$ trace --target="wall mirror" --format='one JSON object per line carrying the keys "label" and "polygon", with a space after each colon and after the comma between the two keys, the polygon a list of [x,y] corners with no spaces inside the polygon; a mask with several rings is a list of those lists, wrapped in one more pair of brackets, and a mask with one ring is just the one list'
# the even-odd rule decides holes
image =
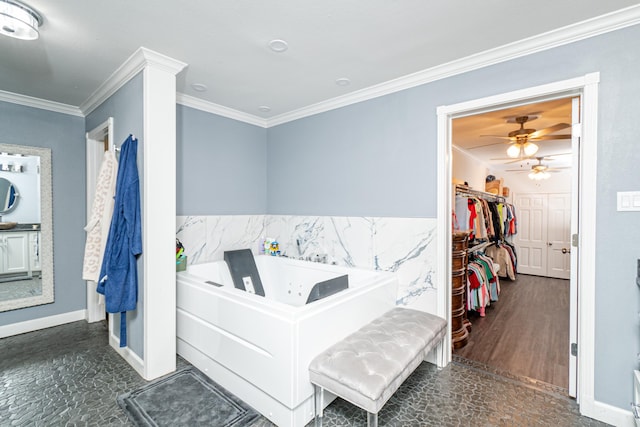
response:
{"label": "wall mirror", "polygon": [[0,215],[6,213],[10,211],[16,206],[18,194],[16,188],[11,181],[3,177],[0,177]]}
{"label": "wall mirror", "polygon": [[54,302],[52,198],[51,162],[51,150],[47,148],[5,144],[0,144],[0,312]]}

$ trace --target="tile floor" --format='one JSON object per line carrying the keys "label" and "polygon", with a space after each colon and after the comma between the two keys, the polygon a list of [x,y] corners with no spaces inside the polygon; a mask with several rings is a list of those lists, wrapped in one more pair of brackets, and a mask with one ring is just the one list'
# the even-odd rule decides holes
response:
{"label": "tile floor", "polygon": [[[6,338],[0,340],[0,426],[129,426],[128,419],[116,403],[117,395],[137,388],[146,382],[109,347],[105,326],[101,323],[91,324],[81,321],[44,330]],[[602,426],[606,425],[581,416],[574,401],[564,396],[562,390],[556,387],[512,376],[499,375],[496,370],[457,357],[451,365],[439,371],[431,364],[423,363],[406,381],[379,413],[380,426]],[[366,414],[361,410],[341,400],[337,400],[325,410],[325,426],[366,426]],[[263,418],[253,425],[264,427],[273,425]],[[186,366],[186,362],[179,358],[179,367]]]}

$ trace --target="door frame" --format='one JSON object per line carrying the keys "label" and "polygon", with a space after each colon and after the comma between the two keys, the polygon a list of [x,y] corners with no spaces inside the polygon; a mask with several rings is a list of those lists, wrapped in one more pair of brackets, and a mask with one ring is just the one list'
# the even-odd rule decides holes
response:
{"label": "door frame", "polygon": [[[451,214],[452,210],[451,159],[452,119],[546,100],[579,96],[582,100],[581,141],[579,152],[578,189],[579,204],[578,208],[578,264],[576,268],[578,279],[578,343],[577,390],[576,397],[583,415],[597,418],[598,414],[594,396],[595,363],[594,358],[595,338],[595,262],[596,212],[596,184],[598,87],[600,78],[599,71],[574,78],[450,105],[437,107],[437,162],[439,166],[437,172],[437,282],[437,314],[447,320],[447,342],[451,341],[451,286],[449,286],[451,271]],[[451,362],[451,346],[445,344],[444,357],[446,363]]]}
{"label": "door frame", "polygon": [[[95,195],[95,180],[98,176],[101,165],[95,161],[99,157],[96,155],[104,152],[104,138],[108,136],[108,149],[112,150],[116,149],[113,142],[114,122],[113,116],[108,119],[90,131],[86,133],[86,221],[88,222],[90,218],[94,193]],[[95,290],[97,285],[94,281],[86,281],[87,287],[87,308],[85,317],[88,323],[104,320],[106,315],[104,303],[100,304],[97,294]],[[111,334],[112,328],[112,316],[109,316],[109,331]],[[93,181],[89,177],[94,177]]]}

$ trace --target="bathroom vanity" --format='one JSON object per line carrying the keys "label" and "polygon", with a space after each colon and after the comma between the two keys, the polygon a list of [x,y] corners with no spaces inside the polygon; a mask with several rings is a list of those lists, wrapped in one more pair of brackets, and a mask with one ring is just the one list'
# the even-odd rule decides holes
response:
{"label": "bathroom vanity", "polygon": [[7,277],[13,277],[13,275],[23,274],[29,277],[36,275],[41,271],[40,254],[40,242],[41,238],[38,224],[20,224],[13,228],[8,230],[0,230],[0,281]]}

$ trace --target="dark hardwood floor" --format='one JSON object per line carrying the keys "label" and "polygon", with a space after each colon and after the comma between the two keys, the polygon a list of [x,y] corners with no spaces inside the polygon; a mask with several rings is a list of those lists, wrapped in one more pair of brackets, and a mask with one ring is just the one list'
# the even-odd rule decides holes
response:
{"label": "dark hardwood floor", "polygon": [[520,274],[515,281],[502,279],[499,300],[486,309],[486,317],[481,317],[474,312],[469,312],[469,318],[472,324],[468,345],[453,352],[464,358],[480,362],[517,375],[528,377],[568,389],[569,335],[569,281]]}

